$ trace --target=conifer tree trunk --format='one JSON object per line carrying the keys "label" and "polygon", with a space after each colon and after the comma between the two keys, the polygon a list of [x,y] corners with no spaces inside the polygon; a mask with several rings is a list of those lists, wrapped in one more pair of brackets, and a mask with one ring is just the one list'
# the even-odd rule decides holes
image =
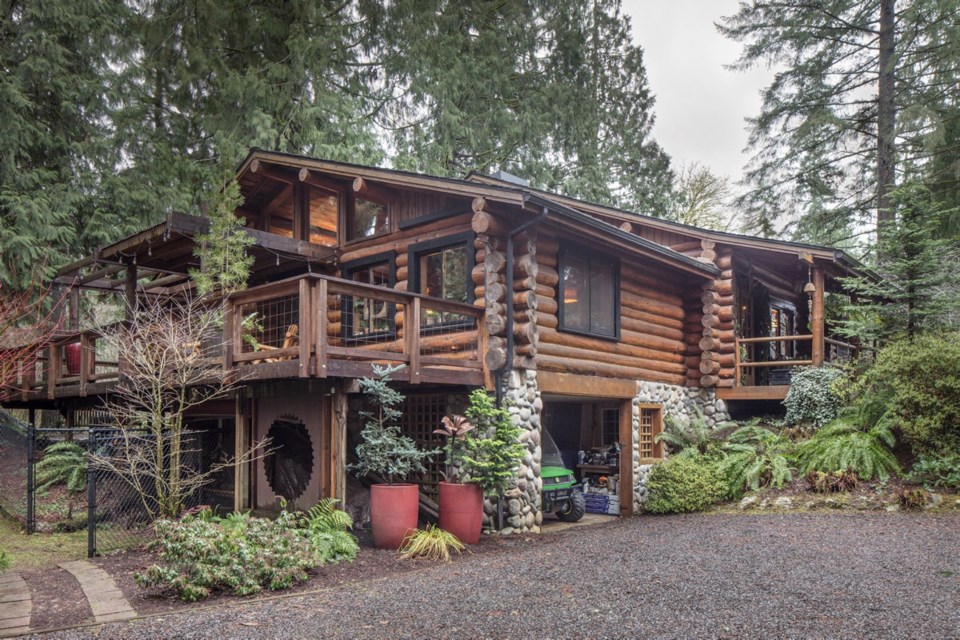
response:
{"label": "conifer tree trunk", "polygon": [[895,122],[896,118],[895,95],[895,8],[896,0],[881,0],[880,15],[878,68],[877,157],[877,231],[878,245],[882,246],[887,226],[894,221],[895,217],[889,192],[895,187],[896,174],[895,153]]}

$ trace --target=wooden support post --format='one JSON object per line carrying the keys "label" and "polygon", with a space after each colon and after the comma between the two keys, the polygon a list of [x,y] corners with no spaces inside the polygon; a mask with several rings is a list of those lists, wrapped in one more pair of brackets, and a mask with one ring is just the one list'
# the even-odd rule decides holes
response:
{"label": "wooden support post", "polygon": [[310,377],[311,367],[310,359],[312,343],[311,337],[313,333],[313,318],[312,289],[310,281],[305,278],[299,281],[299,377],[303,378]]}
{"label": "wooden support post", "polygon": [[83,333],[80,337],[80,372],[79,395],[86,398],[87,393],[87,389],[95,361],[95,353],[93,341],[89,333]]}
{"label": "wooden support post", "polygon": [[332,454],[331,467],[332,481],[331,496],[339,500],[339,504],[342,508],[346,503],[347,469],[347,417],[348,413],[347,390],[344,381],[339,381],[334,387],[333,394],[330,399],[331,429],[331,450]]}
{"label": "wooden support post", "polygon": [[[244,389],[239,389],[236,394],[235,405],[235,459],[239,461],[249,448],[247,411]],[[241,512],[249,508],[249,472],[250,462],[237,463],[234,468],[234,512]]]}
{"label": "wooden support post", "polygon": [[636,446],[633,434],[633,414],[632,399],[625,399],[620,404],[620,414],[619,439],[621,444],[620,459],[620,476],[621,516],[633,516],[633,500],[634,490],[633,467],[633,455]]}
{"label": "wooden support post", "polygon": [[128,321],[133,321],[137,308],[137,266],[130,260],[127,264],[126,273],[124,282],[125,290],[125,294],[126,312],[125,316]]}
{"label": "wooden support post", "polygon": [[61,372],[62,363],[61,358],[61,350],[59,346],[55,344],[51,344],[48,348],[47,375],[48,399],[54,400],[56,396],[55,393],[57,382]]}
{"label": "wooden support post", "polygon": [[76,287],[70,288],[69,297],[69,314],[68,329],[72,332],[79,332],[80,328],[80,289]]}
{"label": "wooden support post", "polygon": [[328,326],[329,322],[328,317],[329,304],[328,299],[328,283],[327,279],[322,279],[314,285],[314,300],[317,311],[316,326],[313,334],[315,342],[316,370],[317,377],[324,378],[328,376],[327,356]]}
{"label": "wooden support post", "polygon": [[735,339],[734,362],[734,382],[733,386],[737,387],[741,386],[741,370],[740,347],[739,339]]}
{"label": "wooden support post", "polygon": [[404,329],[407,334],[406,339],[407,354],[409,357],[409,380],[411,384],[418,384],[420,381],[420,337],[421,315],[421,299],[416,297],[405,307],[406,315]]}
{"label": "wooden support post", "polygon": [[822,366],[824,362],[824,294],[825,282],[823,268],[815,265],[812,270],[812,281],[816,289],[813,293],[812,302],[811,324],[812,344],[812,356],[813,366]]}

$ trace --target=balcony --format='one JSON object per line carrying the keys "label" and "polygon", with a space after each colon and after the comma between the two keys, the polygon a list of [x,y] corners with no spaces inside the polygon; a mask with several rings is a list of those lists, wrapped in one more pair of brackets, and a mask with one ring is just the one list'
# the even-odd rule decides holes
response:
{"label": "balcony", "polygon": [[[370,377],[373,365],[405,365],[392,379],[416,384],[429,383],[484,385],[482,309],[476,306],[319,275],[306,275],[252,288],[229,297],[225,303],[224,342],[215,349],[204,349],[205,354],[221,353],[223,357],[210,363],[236,373],[236,379],[247,381],[283,378]],[[19,365],[15,389],[7,389],[4,399],[9,403],[95,396],[107,392],[123,372],[116,353],[110,353],[100,332],[91,330],[59,336],[51,345],[40,351],[33,363]]]}

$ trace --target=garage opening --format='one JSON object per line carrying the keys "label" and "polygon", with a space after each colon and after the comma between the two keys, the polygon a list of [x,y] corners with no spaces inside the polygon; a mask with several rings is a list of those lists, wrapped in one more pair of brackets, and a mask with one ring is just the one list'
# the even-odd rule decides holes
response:
{"label": "garage opening", "polygon": [[[632,403],[628,400],[558,396],[547,396],[542,415],[542,457],[545,498],[550,484],[550,476],[558,474],[551,468],[554,445],[557,463],[571,473],[578,489],[583,495],[583,508],[586,514],[609,516],[630,515],[633,510],[633,463],[635,451],[643,464],[662,457],[662,446],[654,440],[662,428],[662,406],[657,404],[640,404],[638,442],[634,442]],[[554,517],[565,521],[564,509],[544,499],[544,522]]]}

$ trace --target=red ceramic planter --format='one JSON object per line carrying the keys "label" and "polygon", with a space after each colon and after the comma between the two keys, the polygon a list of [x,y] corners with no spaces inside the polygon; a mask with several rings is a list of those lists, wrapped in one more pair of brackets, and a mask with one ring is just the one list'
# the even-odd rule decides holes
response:
{"label": "red ceramic planter", "polygon": [[465,544],[476,544],[479,540],[482,526],[483,508],[483,495],[480,487],[475,484],[460,484],[439,482],[439,524],[440,528],[453,534]]}
{"label": "red ceramic planter", "polygon": [[398,549],[407,535],[418,527],[419,486],[415,484],[378,484],[371,486],[371,526],[375,547],[387,549]]}

